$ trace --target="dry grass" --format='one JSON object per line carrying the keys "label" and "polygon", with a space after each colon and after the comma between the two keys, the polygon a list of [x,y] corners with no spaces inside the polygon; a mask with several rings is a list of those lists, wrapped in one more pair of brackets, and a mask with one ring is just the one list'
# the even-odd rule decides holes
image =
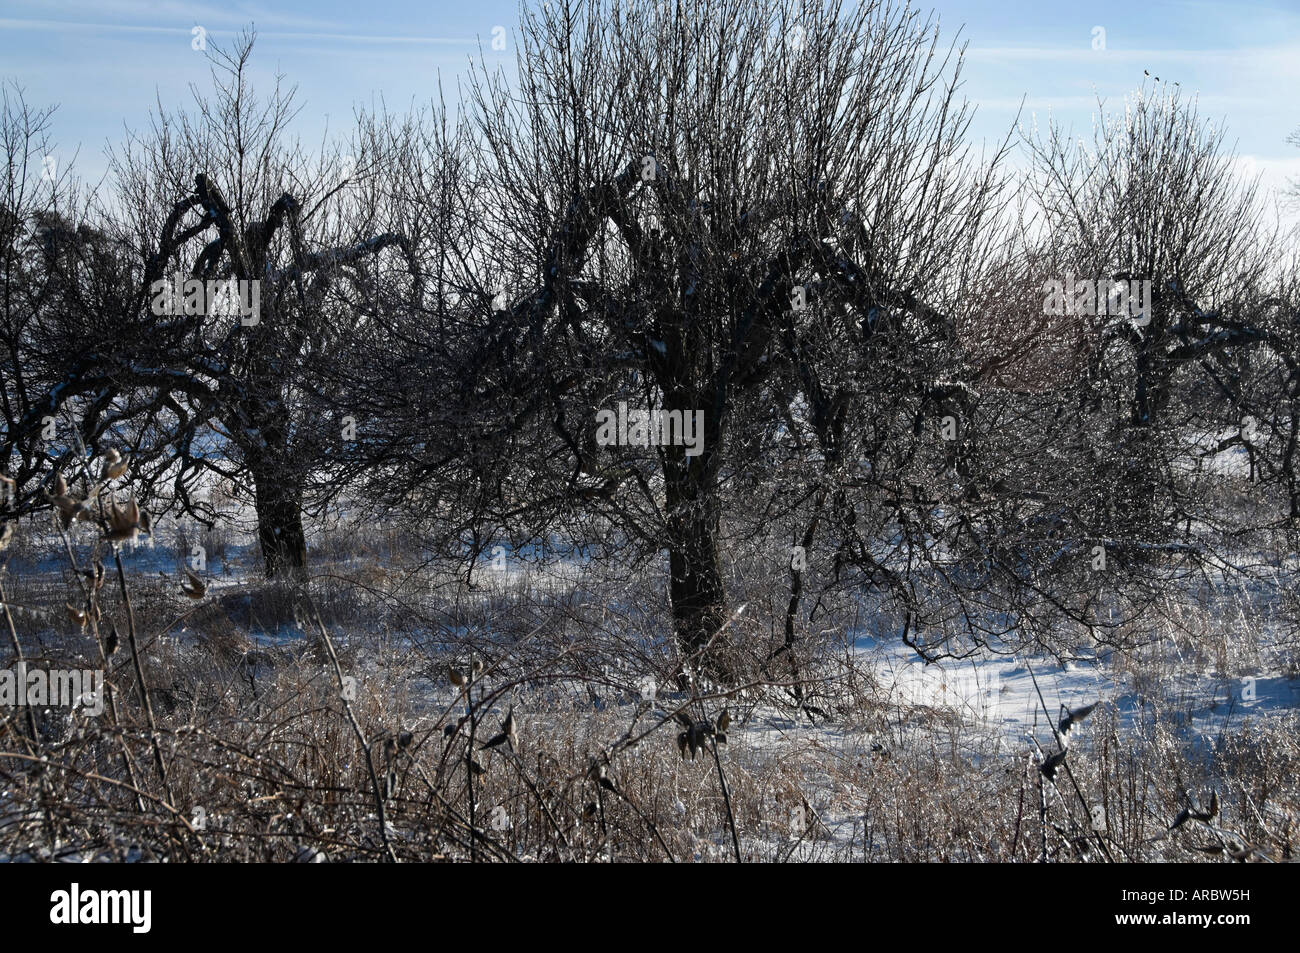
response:
{"label": "dry grass", "polygon": [[[881,692],[867,659],[831,647],[853,619],[806,634],[799,650],[805,698],[827,717],[810,718],[793,705],[790,682],[760,664],[780,642],[781,604],[751,579],[751,608],[730,628],[738,668],[752,676],[742,689],[677,691],[661,595],[651,574],[614,578],[550,566],[465,587],[454,571],[421,566],[417,542],[400,534],[364,542],[342,527],[343,539],[320,548],[311,592],[284,585],[224,585],[195,604],[180,595],[177,574],[132,573],[129,580],[139,664],[125,643],[108,662],[111,705],[98,719],[58,708],[39,714],[34,735],[22,711],[0,711],[0,856],[222,861],[253,860],[711,861],[744,860],[998,861],[1291,859],[1300,806],[1298,717],[1228,714],[1216,738],[1199,742],[1179,727],[1191,702],[1178,693],[1178,672],[1214,670],[1232,678],[1266,662],[1256,634],[1267,620],[1251,590],[1170,597],[1164,630],[1111,662],[1144,699],[1135,716],[1103,704],[1054,783],[1043,779],[1033,750],[947,708],[901,706]],[[126,639],[126,604],[113,578],[98,595],[98,637],[57,614],[74,581],[70,571],[21,548],[3,579],[10,602],[32,608],[14,620],[29,664],[94,668],[110,621]],[[724,706],[733,720],[721,745],[706,737],[695,759],[678,754],[679,717],[715,724]],[[512,707],[518,719],[518,747],[483,748]],[[1182,808],[1206,804],[1217,791],[1216,817],[1167,830]],[[449,683],[448,665],[470,676],[465,689]],[[88,537],[74,552],[88,560]],[[233,560],[240,541],[224,540]]]}

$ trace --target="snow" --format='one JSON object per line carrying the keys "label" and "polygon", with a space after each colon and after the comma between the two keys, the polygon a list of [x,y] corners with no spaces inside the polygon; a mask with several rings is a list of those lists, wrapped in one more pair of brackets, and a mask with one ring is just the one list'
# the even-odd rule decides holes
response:
{"label": "snow", "polygon": [[[1042,744],[1051,740],[1050,724],[1058,720],[1060,704],[1072,708],[1098,701],[1117,710],[1120,724],[1130,729],[1149,698],[1112,669],[1107,655],[1091,655],[1062,664],[1047,658],[1032,659],[988,653],[958,660],[945,660],[927,665],[905,644],[859,640],[855,653],[875,673],[889,702],[905,707],[947,710],[965,722],[993,731],[1009,741],[1035,736]],[[1300,709],[1300,680],[1272,669],[1241,676],[1183,671],[1160,681],[1161,702],[1177,702],[1188,736],[1211,737],[1222,731],[1229,720],[1248,716],[1261,717]],[[1052,716],[1050,723],[1042,708],[1044,702]],[[1086,736],[1087,721],[1081,725]]]}

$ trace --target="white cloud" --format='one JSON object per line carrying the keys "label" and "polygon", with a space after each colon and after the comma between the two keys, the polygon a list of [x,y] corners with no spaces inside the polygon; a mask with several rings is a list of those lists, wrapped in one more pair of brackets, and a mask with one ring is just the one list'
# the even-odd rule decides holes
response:
{"label": "white cloud", "polygon": [[[380,45],[440,45],[471,46],[477,44],[477,38],[466,36],[421,36],[371,35],[343,32],[310,32],[278,31],[257,29],[258,36],[269,39],[312,40],[323,40]],[[138,24],[111,24],[92,22],[53,20],[0,18],[0,28],[51,31],[72,29],[81,31],[100,32],[191,35],[191,26],[162,26]],[[247,21],[238,26],[248,26]]]}
{"label": "white cloud", "polygon": [[86,23],[105,20],[121,21],[128,20],[148,21],[158,25],[175,22],[188,28],[193,25],[224,24],[244,25],[250,22],[308,29],[340,28],[339,24],[323,19],[278,13],[257,3],[238,2],[215,6],[189,0],[26,0],[24,5],[47,17],[51,14],[58,14]]}

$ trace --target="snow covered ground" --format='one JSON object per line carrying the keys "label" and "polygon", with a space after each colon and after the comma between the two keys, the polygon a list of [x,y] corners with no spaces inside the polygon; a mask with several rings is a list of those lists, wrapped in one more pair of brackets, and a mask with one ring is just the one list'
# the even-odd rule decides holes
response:
{"label": "snow covered ground", "polygon": [[[1121,724],[1131,725],[1144,700],[1141,692],[1131,684],[1131,679],[1115,673],[1107,653],[1062,663],[1048,658],[1028,659],[989,653],[961,660],[946,660],[928,665],[902,642],[884,643],[861,639],[857,652],[876,674],[890,701],[908,707],[924,706],[949,710],[965,721],[997,731],[1009,739],[1024,739],[1027,734],[1050,741],[1043,703],[1056,721],[1060,704],[1073,708],[1099,701],[1118,710]],[[1158,685],[1161,703],[1175,702],[1184,714],[1188,733],[1208,737],[1220,732],[1229,720],[1300,710],[1300,679],[1288,677],[1280,671],[1263,671],[1247,676],[1231,677],[1210,673],[1180,672]]]}

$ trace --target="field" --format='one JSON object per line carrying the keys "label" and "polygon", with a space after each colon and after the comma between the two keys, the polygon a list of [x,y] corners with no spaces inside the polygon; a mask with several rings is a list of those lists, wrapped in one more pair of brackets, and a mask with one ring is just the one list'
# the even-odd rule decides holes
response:
{"label": "field", "polygon": [[[108,577],[97,597],[104,619],[83,626],[64,609],[75,581],[62,532],[34,521],[11,548],[1,580],[23,655],[33,667],[97,669],[96,630],[112,619],[123,645],[108,659],[107,710],[97,718],[76,710],[18,709],[6,715],[0,857],[11,860],[452,860],[865,860],[1291,860],[1300,807],[1300,659],[1267,581],[1170,593],[1159,628],[1133,623],[1128,649],[1081,644],[1060,652],[983,650],[928,666],[897,639],[898,623],[846,598],[811,640],[797,703],[794,682],[760,677],[738,686],[680,685],[673,677],[670,616],[653,570],[621,577],[566,550],[489,563],[471,580],[423,556],[418,533],[335,518],[314,526],[310,545],[317,567],[309,587],[264,581],[248,534],[167,521],[120,551],[124,588],[116,577],[116,554],[75,524],[67,539],[79,570],[103,559]],[[765,646],[781,612],[774,579],[733,579],[743,605],[728,623],[739,640]],[[1064,735],[1069,757],[1051,779],[1041,770],[1064,710],[1098,706]],[[196,545],[207,555],[207,593],[195,601],[180,589]],[[514,741],[484,748],[513,711]],[[679,752],[680,718],[706,727]],[[28,740],[23,718],[35,720],[37,743]],[[135,633],[127,644],[126,595]]]}

